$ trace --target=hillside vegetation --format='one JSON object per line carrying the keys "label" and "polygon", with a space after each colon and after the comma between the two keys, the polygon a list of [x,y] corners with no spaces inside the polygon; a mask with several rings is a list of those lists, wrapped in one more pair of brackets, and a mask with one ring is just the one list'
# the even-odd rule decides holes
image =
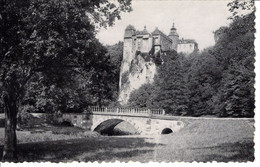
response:
{"label": "hillside vegetation", "polygon": [[254,79],[255,75],[254,70],[254,58],[255,54],[254,49],[254,32],[255,34],[254,21],[255,17],[254,12],[244,16],[237,16],[233,18],[231,24],[227,27],[221,27],[218,31],[222,31],[214,47],[206,49],[199,53],[195,52],[188,56],[178,54],[174,51],[169,52],[161,56],[163,63],[158,68],[158,74],[155,78],[154,84],[147,84],[132,93],[129,100],[129,106],[134,107],[162,108],[166,110],[166,113],[174,115],[187,115],[191,116],[212,115],[222,117],[254,117]]}

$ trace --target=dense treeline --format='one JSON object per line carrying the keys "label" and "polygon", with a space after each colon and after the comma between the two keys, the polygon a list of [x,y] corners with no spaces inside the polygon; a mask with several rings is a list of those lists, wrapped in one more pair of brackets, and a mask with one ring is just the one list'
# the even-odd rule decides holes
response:
{"label": "dense treeline", "polygon": [[211,115],[222,117],[254,117],[254,79],[255,75],[254,70],[254,35],[255,31],[254,26],[254,21],[255,17],[254,12],[247,15],[234,17],[231,23],[228,27],[221,28],[221,33],[214,47],[206,49],[199,53],[194,53],[188,56],[180,55],[175,52],[169,52],[161,56],[164,63],[159,66],[157,75],[153,85],[144,85],[130,95],[129,106],[138,107],[164,108],[167,113],[175,115],[188,115],[192,116]]}

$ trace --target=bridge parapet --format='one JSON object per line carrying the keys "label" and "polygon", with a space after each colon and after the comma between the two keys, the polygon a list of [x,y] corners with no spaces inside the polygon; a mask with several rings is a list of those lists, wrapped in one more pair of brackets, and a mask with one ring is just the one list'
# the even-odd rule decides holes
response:
{"label": "bridge parapet", "polygon": [[90,108],[89,106],[90,112],[95,113],[104,114],[121,115],[127,115],[140,116],[144,116],[161,115],[165,115],[165,111],[162,109],[155,109],[137,108],[125,108],[105,107],[91,106]]}

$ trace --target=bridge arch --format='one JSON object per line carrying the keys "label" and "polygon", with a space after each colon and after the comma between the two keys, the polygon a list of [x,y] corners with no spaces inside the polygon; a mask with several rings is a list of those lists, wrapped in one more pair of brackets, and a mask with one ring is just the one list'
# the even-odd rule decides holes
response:
{"label": "bridge arch", "polygon": [[98,121],[95,121],[95,122],[92,126],[91,130],[93,131],[97,131],[101,133],[105,131],[109,131],[114,129],[118,124],[125,121],[126,122],[133,126],[133,127],[139,135],[140,133],[141,135],[142,131],[141,126],[140,128],[137,122],[130,118],[124,117],[105,117],[107,118],[98,119]]}
{"label": "bridge arch", "polygon": [[168,134],[173,133],[173,130],[170,128],[164,128],[163,130],[162,128],[161,134]]}

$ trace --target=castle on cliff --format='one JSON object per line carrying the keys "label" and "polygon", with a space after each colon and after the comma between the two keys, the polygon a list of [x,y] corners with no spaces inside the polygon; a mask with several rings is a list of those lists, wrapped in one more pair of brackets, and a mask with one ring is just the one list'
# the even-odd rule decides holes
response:
{"label": "castle on cliff", "polygon": [[180,53],[189,54],[198,49],[198,44],[193,40],[180,40],[173,23],[168,36],[161,31],[157,28],[151,33],[148,32],[145,26],[143,31],[138,31],[131,25],[127,26],[125,30],[124,39],[123,58],[121,64],[120,73],[118,102],[122,105],[127,105],[129,99],[132,92],[140,88],[142,85],[150,83],[151,85],[154,81],[154,77],[157,72],[157,67],[155,63],[151,59],[145,60],[141,53],[162,53],[167,51],[174,50]]}
{"label": "castle on cliff", "polygon": [[181,53],[189,54],[198,49],[198,44],[194,41],[196,40],[186,39],[179,39],[179,36],[173,23],[172,27],[168,36],[166,35],[161,31],[157,28],[151,33],[148,32],[145,26],[143,31],[137,31],[132,25],[128,25],[125,30],[124,39],[124,50],[134,53],[137,51],[139,51],[143,53],[148,53],[152,49],[154,49],[154,52],[163,52],[173,50],[177,51],[179,53],[183,52]]}

